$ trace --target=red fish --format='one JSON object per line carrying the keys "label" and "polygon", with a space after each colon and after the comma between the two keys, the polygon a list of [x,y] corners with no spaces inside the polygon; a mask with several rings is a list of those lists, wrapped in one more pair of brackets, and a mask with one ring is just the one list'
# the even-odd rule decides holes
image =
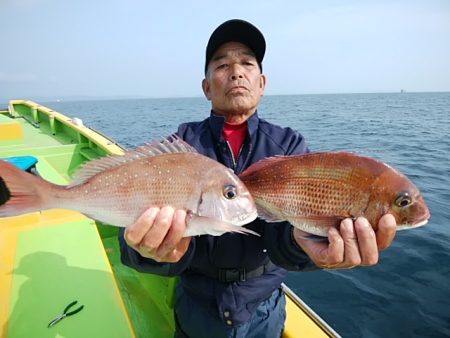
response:
{"label": "red fish", "polygon": [[271,222],[286,220],[303,231],[320,236],[326,236],[330,227],[338,228],[343,218],[365,216],[375,230],[380,217],[389,212],[396,218],[399,230],[417,227],[426,224],[430,216],[428,208],[418,188],[404,175],[383,162],[368,157],[346,152],[327,152],[289,156],[278,156],[261,160],[250,167],[239,176],[249,190],[255,200],[260,217]]}

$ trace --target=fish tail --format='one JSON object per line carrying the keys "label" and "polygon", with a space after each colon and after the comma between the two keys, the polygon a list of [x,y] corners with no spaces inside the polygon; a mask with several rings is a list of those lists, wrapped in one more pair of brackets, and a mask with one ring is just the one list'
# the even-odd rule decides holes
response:
{"label": "fish tail", "polygon": [[0,160],[0,217],[10,217],[49,208],[48,205],[49,199],[48,197],[52,184],[39,177],[32,175],[5,161]]}

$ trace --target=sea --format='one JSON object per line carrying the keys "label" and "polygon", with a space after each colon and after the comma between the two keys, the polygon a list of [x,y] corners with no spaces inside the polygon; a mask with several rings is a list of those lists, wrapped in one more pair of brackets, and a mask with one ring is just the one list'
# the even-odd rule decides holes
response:
{"label": "sea", "polygon": [[[450,337],[450,93],[395,93],[265,96],[258,110],[259,116],[271,122],[298,130],[305,138],[311,151],[352,151],[382,160],[405,174],[420,188],[433,216],[425,227],[398,232],[392,246],[381,253],[379,264],[372,267],[360,267],[347,270],[321,270],[313,272],[290,272],[286,282],[305,302],[343,337],[437,337]],[[71,117],[81,118],[85,124],[111,137],[124,146],[130,148],[173,133],[181,122],[202,120],[209,115],[210,104],[204,97],[192,98],[109,100],[66,102],[47,102],[43,104]]]}

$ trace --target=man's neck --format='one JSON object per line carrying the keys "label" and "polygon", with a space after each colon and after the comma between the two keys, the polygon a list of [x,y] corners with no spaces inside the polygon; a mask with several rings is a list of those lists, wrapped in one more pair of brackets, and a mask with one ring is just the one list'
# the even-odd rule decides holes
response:
{"label": "man's neck", "polygon": [[247,122],[239,123],[225,122],[223,130],[223,137],[229,144],[233,153],[233,159],[237,163],[240,150],[247,136],[248,132],[247,126]]}
{"label": "man's neck", "polygon": [[213,109],[213,113],[218,116],[222,116],[224,117],[226,122],[228,123],[235,124],[240,124],[248,120],[256,111],[256,110],[251,112],[245,113],[237,113],[233,112],[231,113],[223,112],[219,112]]}

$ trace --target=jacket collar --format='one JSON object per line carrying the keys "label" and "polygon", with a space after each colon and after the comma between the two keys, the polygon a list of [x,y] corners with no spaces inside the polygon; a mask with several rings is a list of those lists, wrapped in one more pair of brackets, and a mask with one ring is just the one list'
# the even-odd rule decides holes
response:
{"label": "jacket collar", "polygon": [[[225,120],[224,116],[219,116],[215,114],[211,111],[209,122],[210,127],[213,136],[215,140],[219,141],[223,141],[223,131]],[[257,111],[253,115],[248,118],[247,123],[248,131],[251,139],[256,132],[259,124],[259,119]]]}

